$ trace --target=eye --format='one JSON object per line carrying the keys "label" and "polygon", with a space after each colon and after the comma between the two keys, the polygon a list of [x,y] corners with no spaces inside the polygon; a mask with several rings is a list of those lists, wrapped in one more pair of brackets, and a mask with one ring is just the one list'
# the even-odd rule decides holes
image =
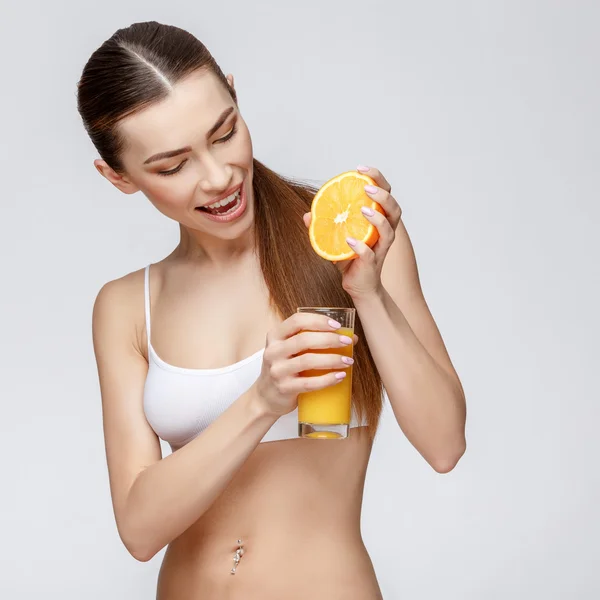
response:
{"label": "eye", "polygon": [[216,142],[220,143],[224,143],[228,141],[234,137],[238,130],[237,125],[234,125],[231,131],[225,136],[216,141]]}
{"label": "eye", "polygon": [[[237,123],[232,128],[230,132],[223,137],[215,141],[215,143],[225,143],[232,139],[238,131]],[[157,172],[158,175],[163,176],[168,176],[173,175],[180,171],[187,161],[187,159],[180,163],[177,167],[171,170],[165,171],[161,171]]]}
{"label": "eye", "polygon": [[171,170],[165,171],[161,171],[157,172],[158,175],[163,176],[167,176],[172,175],[180,171],[183,166],[187,161],[187,159],[183,161],[177,166],[177,167]]}

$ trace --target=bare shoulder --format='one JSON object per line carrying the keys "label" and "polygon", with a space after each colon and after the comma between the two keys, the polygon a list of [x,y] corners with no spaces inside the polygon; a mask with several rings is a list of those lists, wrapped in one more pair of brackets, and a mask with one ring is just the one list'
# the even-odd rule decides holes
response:
{"label": "bare shoulder", "polygon": [[95,345],[106,336],[122,338],[126,335],[139,349],[144,347],[140,342],[144,326],[144,268],[107,282],[103,285],[99,291],[94,302],[92,324],[93,336]]}
{"label": "bare shoulder", "polygon": [[109,281],[103,285],[98,294],[95,302],[94,309],[104,310],[112,308],[119,310],[127,310],[130,306],[138,301],[141,295],[143,300],[144,278],[144,269],[140,269],[113,280]]}

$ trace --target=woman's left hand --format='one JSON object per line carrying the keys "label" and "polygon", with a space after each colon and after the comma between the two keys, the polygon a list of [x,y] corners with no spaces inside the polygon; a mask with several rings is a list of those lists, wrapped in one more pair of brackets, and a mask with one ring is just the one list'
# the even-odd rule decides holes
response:
{"label": "woman's left hand", "polygon": [[[379,238],[372,249],[363,242],[347,238],[347,244],[358,254],[356,258],[335,263],[342,273],[342,285],[345,291],[355,300],[361,297],[367,296],[381,288],[381,271],[387,253],[395,238],[395,231],[400,221],[402,212],[400,206],[391,194],[391,186],[378,169],[358,166],[357,170],[370,176],[377,184],[374,190],[369,191],[370,186],[366,186],[366,191],[369,197],[382,206],[385,215],[376,211],[371,215],[362,211],[365,218],[378,229]],[[308,212],[303,217],[305,225],[309,227],[312,213]]]}

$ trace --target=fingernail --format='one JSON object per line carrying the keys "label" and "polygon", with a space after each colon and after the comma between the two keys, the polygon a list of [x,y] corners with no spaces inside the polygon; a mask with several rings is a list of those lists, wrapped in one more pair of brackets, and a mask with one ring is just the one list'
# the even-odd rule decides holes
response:
{"label": "fingernail", "polygon": [[344,356],[343,356],[341,360],[346,364],[351,365],[354,363],[354,359],[350,357]]}
{"label": "fingernail", "polygon": [[353,247],[357,244],[357,240],[351,237],[347,237],[349,238],[346,238],[346,242],[352,247]]}
{"label": "fingernail", "polygon": [[339,339],[340,339],[340,342],[347,345],[352,344],[353,340],[350,337],[342,335]]}
{"label": "fingernail", "polygon": [[336,373],[335,378],[339,380],[344,379],[346,376],[346,372],[343,371],[341,372]]}
{"label": "fingernail", "polygon": [[372,216],[374,215],[374,211],[370,208],[366,207],[362,207],[361,210],[362,213],[368,216]]}
{"label": "fingernail", "polygon": [[356,170],[360,172],[368,172],[370,169],[370,167],[361,164],[357,166]]}
{"label": "fingernail", "polygon": [[364,186],[365,191],[370,194],[374,194],[377,193],[378,189],[378,188],[372,185],[368,184]]}
{"label": "fingernail", "polygon": [[332,328],[337,329],[341,328],[341,324],[338,322],[332,319],[329,319],[328,323]]}

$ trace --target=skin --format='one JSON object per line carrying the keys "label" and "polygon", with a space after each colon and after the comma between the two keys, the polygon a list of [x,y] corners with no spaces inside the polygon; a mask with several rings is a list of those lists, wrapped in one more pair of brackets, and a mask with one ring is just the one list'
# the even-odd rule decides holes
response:
{"label": "skin", "polygon": [[[233,128],[231,116],[208,140],[205,135],[225,108],[235,106],[227,91],[212,74],[195,74],[177,85],[168,99],[124,120],[120,126],[128,142],[123,157],[125,172],[117,175],[102,159],[94,163],[100,173],[127,195],[140,190],[160,212],[180,224],[181,239],[174,252],[151,267],[152,345],[165,362],[188,368],[213,368],[235,363],[266,345],[260,377],[254,385],[192,442],[163,459],[158,438],[143,416],[142,397],[148,363],[143,301],[143,269],[104,285],[94,305],[93,335],[102,395],[105,440],[113,506],[120,536],[131,554],[144,562],[168,545],[160,572],[157,596],[159,600],[321,598],[380,599],[379,587],[359,530],[362,493],[371,447],[365,428],[353,428],[347,441],[336,442],[295,439],[258,444],[278,417],[295,409],[297,394],[307,382],[296,374],[310,364],[292,356],[301,349],[344,346],[322,315],[295,315],[283,322],[270,308],[266,287],[253,249],[252,142],[244,120],[236,108],[238,133],[227,143],[218,143]],[[439,473],[451,470],[464,452],[465,403],[461,386],[421,292],[412,247],[387,180],[375,169],[367,171],[379,186],[372,197],[384,207],[386,215],[365,216],[377,226],[381,236],[374,249],[356,243],[357,260],[340,262],[344,288],[351,293],[400,428],[429,464]],[[243,180],[248,200],[247,212],[234,223],[215,223],[194,209]],[[192,151],[144,166],[149,155],[186,146]],[[336,368],[339,355],[308,354],[302,360],[322,361],[319,368]],[[229,573],[240,536],[246,551],[234,576]],[[185,160],[182,170],[173,176],[162,177],[156,172],[175,168]],[[318,378],[320,387],[335,385],[334,373]]]}

